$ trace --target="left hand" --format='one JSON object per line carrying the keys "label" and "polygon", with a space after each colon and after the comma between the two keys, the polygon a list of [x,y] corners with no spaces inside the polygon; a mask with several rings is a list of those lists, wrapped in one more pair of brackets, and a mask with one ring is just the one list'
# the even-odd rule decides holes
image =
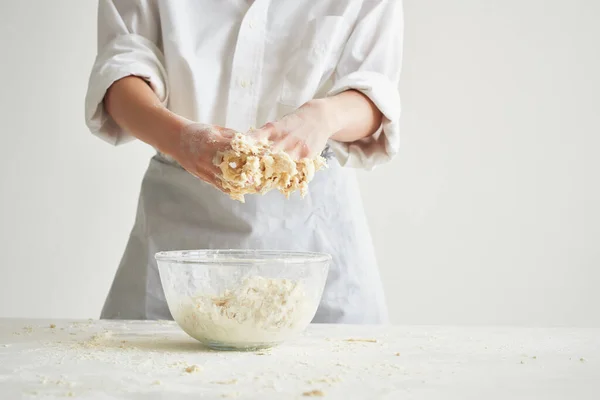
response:
{"label": "left hand", "polygon": [[330,137],[340,129],[338,118],[327,99],[315,99],[306,103],[295,111],[284,116],[280,120],[268,123],[262,127],[250,133],[253,137],[260,139],[267,139],[273,143],[273,149],[286,151],[293,159],[298,160],[304,158],[314,158],[322,153]]}

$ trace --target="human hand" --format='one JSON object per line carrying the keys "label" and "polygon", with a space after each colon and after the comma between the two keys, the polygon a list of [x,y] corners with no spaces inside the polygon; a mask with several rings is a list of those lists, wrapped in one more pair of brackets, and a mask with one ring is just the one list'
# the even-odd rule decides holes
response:
{"label": "human hand", "polygon": [[218,126],[198,123],[191,123],[184,127],[179,136],[179,144],[171,155],[183,168],[193,175],[223,191],[220,178],[221,176],[221,170],[215,165],[214,161],[218,153],[223,151],[230,147],[230,142],[236,131]]}
{"label": "human hand", "polygon": [[314,158],[322,152],[331,136],[335,134],[340,128],[338,115],[330,105],[328,99],[317,99],[309,101],[293,112],[284,116],[280,120],[267,123],[262,127],[251,132],[252,136],[258,139],[267,139],[272,142],[274,151],[282,150],[288,153],[293,159],[298,160],[304,158]]}

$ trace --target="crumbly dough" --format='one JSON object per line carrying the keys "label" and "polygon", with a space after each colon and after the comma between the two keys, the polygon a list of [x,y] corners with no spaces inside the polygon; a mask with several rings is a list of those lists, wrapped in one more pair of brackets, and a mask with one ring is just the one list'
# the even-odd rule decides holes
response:
{"label": "crumbly dough", "polygon": [[202,371],[202,368],[199,366],[194,364],[185,368],[184,371],[187,373],[196,373]]}
{"label": "crumbly dough", "polygon": [[324,392],[320,390],[313,390],[305,392],[302,395],[306,397],[322,397],[324,396]]}
{"label": "crumbly dough", "polygon": [[327,166],[324,158],[320,156],[314,159],[305,158],[295,162],[285,151],[272,151],[271,144],[267,141],[257,141],[247,135],[237,133],[231,141],[231,149],[218,153],[214,162],[220,169],[222,173],[221,183],[223,187],[233,199],[244,202],[244,194],[263,194],[273,189],[277,189],[288,198],[295,191],[299,190],[302,197],[307,194],[309,182],[313,179],[315,172]]}

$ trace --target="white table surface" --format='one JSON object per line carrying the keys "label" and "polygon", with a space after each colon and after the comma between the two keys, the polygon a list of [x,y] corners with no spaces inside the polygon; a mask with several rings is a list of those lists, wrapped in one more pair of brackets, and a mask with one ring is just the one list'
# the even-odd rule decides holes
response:
{"label": "white table surface", "polygon": [[[235,398],[240,399],[309,399],[303,393],[320,389],[324,399],[600,399],[600,329],[549,329],[453,327],[374,327],[339,325],[313,325],[297,340],[265,352],[217,352],[208,350],[182,332],[173,322],[115,321],[56,321],[0,319],[0,399],[38,398],[125,399]],[[189,373],[184,369],[196,364],[201,370]],[[348,339],[366,339],[374,341],[348,341]]]}

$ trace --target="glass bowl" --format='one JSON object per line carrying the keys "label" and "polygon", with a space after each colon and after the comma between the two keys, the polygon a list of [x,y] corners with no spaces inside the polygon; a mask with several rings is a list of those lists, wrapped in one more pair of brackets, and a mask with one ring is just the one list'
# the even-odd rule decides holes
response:
{"label": "glass bowl", "polygon": [[320,302],[327,277],[331,256],[321,253],[254,250],[191,250],[160,252],[155,256],[169,309],[175,321],[187,334],[213,349],[226,350],[251,350],[272,347],[302,332],[312,320]]}

